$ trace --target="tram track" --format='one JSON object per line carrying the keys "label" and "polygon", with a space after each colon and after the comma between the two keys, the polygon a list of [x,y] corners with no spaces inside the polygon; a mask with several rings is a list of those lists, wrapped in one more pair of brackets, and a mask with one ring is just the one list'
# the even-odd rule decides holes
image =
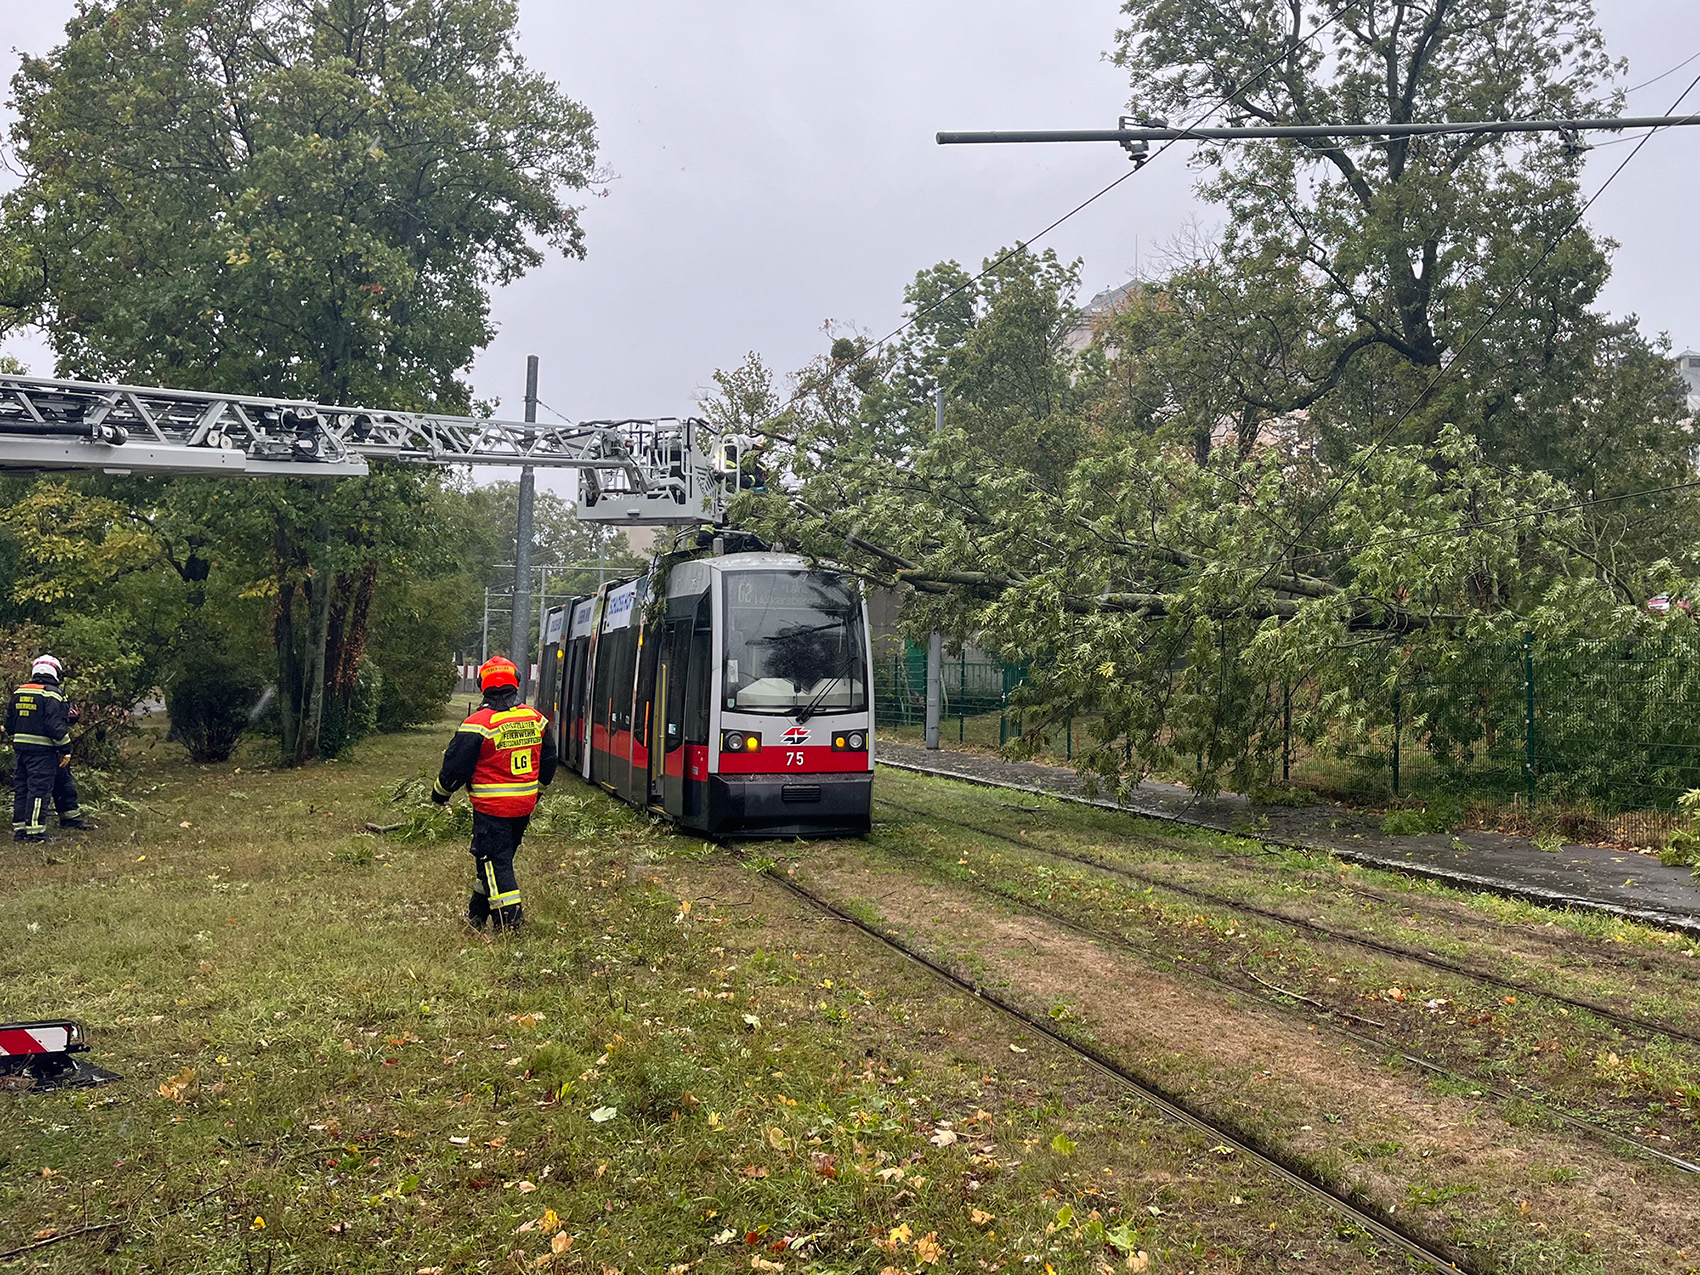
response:
{"label": "tram track", "polygon": [[[1259,997],[1274,1008],[1307,1018],[1320,1018],[1332,1033],[1379,1054],[1390,1054],[1423,1071],[1457,1083],[1466,1083],[1499,1102],[1522,1101],[1536,1106],[1555,1121],[1617,1148],[1656,1160],[1685,1174],[1700,1175],[1700,1165],[1643,1143],[1603,1123],[1571,1115],[1545,1092],[1521,1086],[1522,1092],[1510,1092],[1481,1077],[1456,1070],[1423,1055],[1412,1053],[1405,1044],[1342,1026],[1340,1018],[1378,1027],[1375,1021],[1324,1004],[1248,975],[1278,997],[1314,1006],[1314,1012],[1307,1014],[1291,1011],[1278,1000]],[[972,887],[1056,925],[1088,941],[1117,949],[1177,976],[1192,978],[1232,993],[1258,995],[1254,990],[1202,969],[1180,966],[1170,955],[1139,944],[1121,935],[1085,924],[1063,912],[981,881]],[[932,818],[937,817],[879,797],[883,805]],[[1024,849],[1036,848],[1016,841]]]}
{"label": "tram track", "polygon": [[[1530,936],[1527,925],[1475,914],[1461,918],[1459,913],[1422,899],[1400,898],[1357,884],[1348,884],[1318,868],[1316,882],[1345,896],[1381,904],[1392,910],[1420,915],[1443,924],[1464,924],[1528,940]],[[1194,845],[1182,844],[1147,833],[1124,831],[1115,835],[1132,845],[1151,850],[1172,853],[1177,851],[1210,863],[1226,865],[1249,864],[1282,856],[1283,852],[1307,853],[1290,843],[1264,844],[1256,841],[1248,851],[1212,853]],[[1665,951],[1642,951],[1620,954],[1614,951],[1588,951],[1588,958],[1619,970],[1651,970],[1654,966],[1685,981],[1700,981],[1700,970],[1691,958],[1683,960]],[[1578,936],[1540,934],[1539,939],[1561,950],[1575,950]],[[1001,803],[1005,808],[1030,815],[1042,813],[1042,809]],[[1311,857],[1332,855],[1332,851],[1316,848],[1308,852]],[[1566,938],[1576,938],[1576,943],[1567,943]]]}
{"label": "tram track", "polygon": [[1290,915],[1195,886],[1178,883],[1160,875],[1027,840],[928,811],[906,807],[882,797],[878,800],[891,808],[938,821],[1035,853],[1048,855],[1232,911],[1244,913],[1319,936],[1328,941],[1348,944],[1515,994],[1537,996],[1574,1010],[1586,1012],[1641,1036],[1660,1035],[1700,1045],[1700,1034],[1661,1020],[1623,1013],[1598,1002],[1574,997],[1519,979],[1508,978],[1413,949]]}
{"label": "tram track", "polygon": [[1115,802],[1024,784],[881,758],[877,765],[918,775],[1041,798],[1222,835],[1245,835],[1271,846],[1330,857],[1460,889],[1469,889],[1540,906],[1593,912],[1700,938],[1700,914],[1680,914],[1649,908],[1632,907],[1570,895],[1542,887],[1507,882],[1500,879],[1462,871],[1436,868],[1334,846],[1323,846],[1259,833],[1236,834],[1233,830],[1182,815],[1122,805]]}
{"label": "tram track", "polygon": [[811,890],[776,867],[768,867],[764,874],[815,910],[852,927],[931,974],[937,980],[971,996],[1087,1064],[1175,1122],[1203,1134],[1247,1158],[1302,1193],[1322,1203],[1387,1244],[1432,1269],[1454,1275],[1478,1275],[1474,1267],[1404,1227],[1370,1201],[1355,1198],[1345,1189],[1334,1187],[1251,1134],[1216,1121],[1190,1103],[1085,1042],[1078,1041],[992,990],[962,976],[891,933],[886,933]]}

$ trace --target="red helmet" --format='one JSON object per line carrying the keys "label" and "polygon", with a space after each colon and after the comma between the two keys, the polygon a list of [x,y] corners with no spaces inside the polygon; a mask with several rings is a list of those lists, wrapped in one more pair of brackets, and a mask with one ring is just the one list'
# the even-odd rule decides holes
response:
{"label": "red helmet", "polygon": [[498,686],[510,686],[517,689],[519,684],[517,668],[507,657],[496,656],[489,659],[479,668],[479,687],[482,692]]}

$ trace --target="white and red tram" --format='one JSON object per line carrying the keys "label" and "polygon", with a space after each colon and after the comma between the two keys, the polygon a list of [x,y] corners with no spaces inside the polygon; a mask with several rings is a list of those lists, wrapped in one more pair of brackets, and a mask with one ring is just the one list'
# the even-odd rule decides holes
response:
{"label": "white and red tram", "polygon": [[854,582],[790,554],[738,552],[667,563],[647,577],[607,584],[597,594],[552,610],[546,618],[537,705],[553,724],[563,768],[689,828],[727,837],[808,837],[863,834],[869,830],[874,746],[869,634],[864,603]]}

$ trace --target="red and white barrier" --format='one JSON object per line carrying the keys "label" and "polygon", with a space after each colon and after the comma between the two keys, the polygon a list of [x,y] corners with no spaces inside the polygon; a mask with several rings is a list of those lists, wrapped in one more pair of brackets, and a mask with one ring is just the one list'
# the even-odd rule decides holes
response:
{"label": "red and white barrier", "polygon": [[0,1024],[0,1057],[37,1054],[68,1053],[73,1047],[82,1045],[81,1031],[76,1023],[68,1021],[53,1021],[36,1023]]}

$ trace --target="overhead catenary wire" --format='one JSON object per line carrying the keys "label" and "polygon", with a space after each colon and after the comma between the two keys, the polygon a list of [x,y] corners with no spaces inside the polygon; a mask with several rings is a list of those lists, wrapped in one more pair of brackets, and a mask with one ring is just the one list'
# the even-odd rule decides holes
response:
{"label": "overhead catenary wire", "polygon": [[1623,91],[1626,93],[1632,93],[1657,83],[1683,69],[1700,58],[1700,51],[1698,51],[1681,62],[1661,73],[1639,84],[1631,86]]}

